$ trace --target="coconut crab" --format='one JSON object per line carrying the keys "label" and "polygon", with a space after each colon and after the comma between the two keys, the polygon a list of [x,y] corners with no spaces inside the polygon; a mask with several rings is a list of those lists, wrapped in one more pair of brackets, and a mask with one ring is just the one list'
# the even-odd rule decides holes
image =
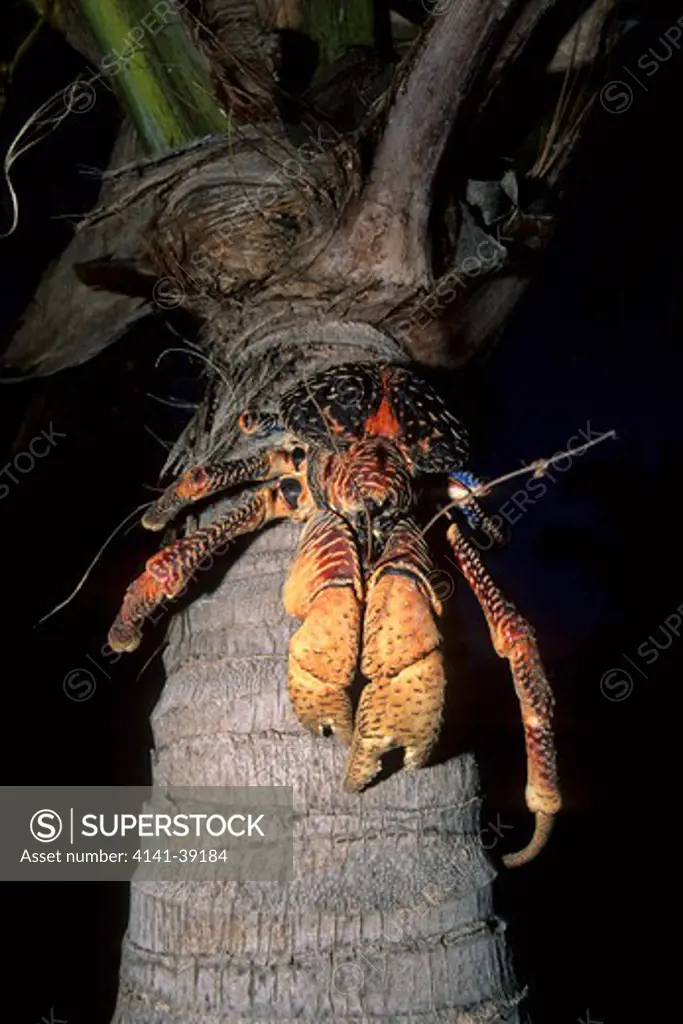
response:
{"label": "coconut crab", "polygon": [[[314,732],[337,735],[349,748],[345,786],[359,792],[379,773],[383,754],[403,747],[405,769],[416,769],[426,764],[441,727],[446,678],[438,625],[443,608],[432,582],[434,568],[427,545],[415,519],[418,482],[429,474],[445,477],[444,490],[469,524],[500,540],[494,525],[471,494],[478,482],[466,468],[468,448],[465,430],[433,388],[405,366],[347,363],[322,371],[288,389],[273,410],[248,408],[239,419],[240,430],[260,443],[255,455],[196,466],[183,473],[145,513],[142,523],[149,530],[162,530],[185,506],[239,485],[252,485],[247,497],[212,522],[163,548],[147,561],[144,572],[129,586],[108,640],[116,651],[133,651],[140,643],[143,622],[163,600],[177,598],[202,560],[234,538],[285,518],[305,525],[283,592],[285,611],[303,621],[289,644],[288,693],[300,723]],[[452,517],[446,534],[459,568],[481,605],[497,654],[509,662],[521,710],[527,754],[526,804],[535,817],[534,836],[524,849],[503,859],[509,867],[527,862],[544,846],[560,804],[552,723],[553,700],[532,628],[495,584],[461,527]],[[350,693],[359,665],[366,682],[354,716]]]}

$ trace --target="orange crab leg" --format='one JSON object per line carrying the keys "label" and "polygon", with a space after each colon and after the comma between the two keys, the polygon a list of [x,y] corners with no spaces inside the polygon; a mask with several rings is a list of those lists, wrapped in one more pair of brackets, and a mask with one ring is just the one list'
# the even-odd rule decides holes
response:
{"label": "orange crab leg", "polygon": [[189,469],[168,487],[161,496],[146,512],[142,519],[142,524],[147,530],[160,531],[181,509],[190,504],[235,485],[249,481],[262,481],[274,479],[286,473],[297,472],[305,457],[305,450],[298,448],[292,452],[277,449],[261,452],[248,458],[234,460],[212,466],[200,466]]}
{"label": "orange crab leg", "polygon": [[356,672],[360,634],[363,588],[359,557],[352,530],[340,516],[330,511],[320,511],[311,518],[304,531],[284,589],[283,598],[286,612],[303,620],[303,624],[291,638],[289,648],[288,689],[293,708],[301,723],[312,732],[323,733],[329,728],[347,745],[352,739],[352,708],[349,691]]}
{"label": "orange crab leg", "polygon": [[521,865],[532,859],[544,846],[549,836],[554,819],[561,806],[552,723],[553,697],[540,657],[533,630],[514,605],[504,597],[487,572],[474,548],[465,540],[457,525],[453,524],[448,528],[447,535],[461,570],[479,601],[486,618],[496,653],[509,660],[515,688],[521,708],[527,755],[527,782],[525,794],[527,806],[535,815],[535,832],[529,844],[519,852],[505,856],[502,861],[509,867]]}
{"label": "orange crab leg", "polygon": [[[287,517],[299,520],[302,514],[297,508],[298,498],[284,497],[279,485],[260,489],[227,513],[204,527],[162,549],[147,561],[144,572],[128,587],[119,613],[109,632],[108,639],[110,646],[117,651],[134,651],[140,643],[142,623],[163,600],[177,597],[205,557],[233,538],[260,528],[270,521]],[[296,488],[300,494],[302,489],[298,482]]]}
{"label": "orange crab leg", "polygon": [[417,769],[426,762],[439,732],[445,693],[445,673],[440,647],[441,637],[435,621],[443,609],[428,579],[432,566],[427,548],[416,525],[406,520],[394,528],[368,582],[361,671],[370,680],[362,692],[345,779],[346,788],[355,792],[366,785],[380,772],[382,755],[393,748],[405,747],[404,764],[406,769]]}

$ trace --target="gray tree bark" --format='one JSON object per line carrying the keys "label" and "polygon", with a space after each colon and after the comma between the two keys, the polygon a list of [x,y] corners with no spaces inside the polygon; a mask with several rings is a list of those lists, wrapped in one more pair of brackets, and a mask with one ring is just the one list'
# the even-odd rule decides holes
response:
{"label": "gray tree bark", "polygon": [[470,754],[410,775],[400,772],[358,797],[342,791],[345,750],[336,740],[315,738],[302,729],[290,708],[286,690],[286,647],[295,623],[283,612],[280,593],[297,535],[296,527],[278,526],[259,536],[231,566],[215,592],[201,596],[173,621],[165,660],[167,683],[154,715],[153,777],[157,785],[293,786],[295,813],[294,877],[290,883],[132,883],[130,919],[123,946],[120,990],[113,1024],[231,1024],[242,1021],[412,1022],[462,1024],[521,1022],[520,992],[512,973],[504,926],[494,911],[491,884],[495,874],[480,833],[478,771]]}

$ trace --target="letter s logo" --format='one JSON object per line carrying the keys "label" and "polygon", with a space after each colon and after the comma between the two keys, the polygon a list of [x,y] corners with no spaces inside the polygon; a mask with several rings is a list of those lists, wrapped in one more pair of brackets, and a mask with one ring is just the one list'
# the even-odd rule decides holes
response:
{"label": "letter s logo", "polygon": [[42,809],[33,815],[30,822],[30,830],[33,837],[40,842],[51,842],[57,839],[62,831],[63,825],[60,817],[55,811],[48,809]]}

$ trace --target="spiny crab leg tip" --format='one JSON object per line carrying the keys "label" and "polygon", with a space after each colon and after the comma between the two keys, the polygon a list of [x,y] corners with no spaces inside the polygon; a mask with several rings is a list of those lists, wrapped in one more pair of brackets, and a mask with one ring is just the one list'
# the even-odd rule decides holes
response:
{"label": "spiny crab leg tip", "polygon": [[131,653],[139,647],[141,640],[140,636],[134,634],[130,636],[126,637],[117,636],[112,630],[108,638],[108,643],[112,650],[118,653]]}
{"label": "spiny crab leg tip", "polygon": [[149,514],[142,517],[141,524],[144,529],[155,532],[162,530],[166,524],[165,520],[156,518],[150,518]]}
{"label": "spiny crab leg tip", "polygon": [[506,868],[512,868],[522,866],[528,863],[536,857],[546,845],[552,831],[556,816],[539,811],[536,816],[534,833],[529,843],[521,850],[515,853],[504,855],[502,861]]}

